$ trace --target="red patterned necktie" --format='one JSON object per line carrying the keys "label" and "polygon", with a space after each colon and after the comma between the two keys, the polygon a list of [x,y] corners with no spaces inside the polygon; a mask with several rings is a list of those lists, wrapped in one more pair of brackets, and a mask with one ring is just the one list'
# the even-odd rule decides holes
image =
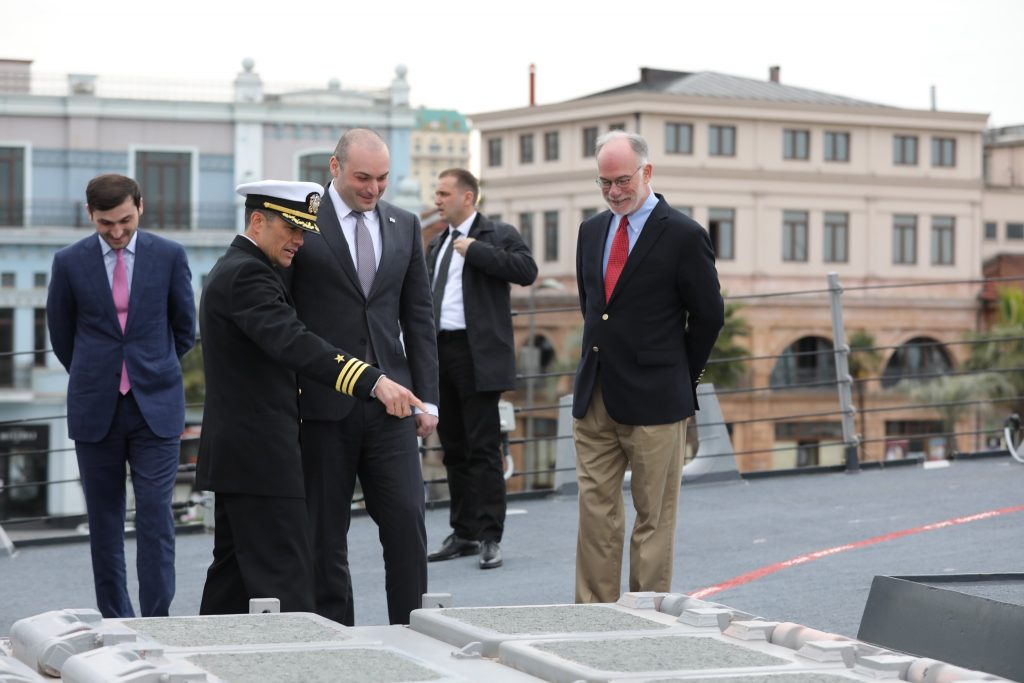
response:
{"label": "red patterned necktie", "polygon": [[[124,249],[115,249],[117,259],[112,278],[112,294],[118,318],[122,332],[124,332],[126,325],[129,299],[126,266],[123,255]],[[126,368],[126,364],[123,360],[119,390],[122,395],[127,394],[131,387]]]}
{"label": "red patterned necktie", "polygon": [[610,298],[624,267],[629,253],[628,226],[628,217],[623,214],[612,243],[605,275],[605,289],[606,303]]}

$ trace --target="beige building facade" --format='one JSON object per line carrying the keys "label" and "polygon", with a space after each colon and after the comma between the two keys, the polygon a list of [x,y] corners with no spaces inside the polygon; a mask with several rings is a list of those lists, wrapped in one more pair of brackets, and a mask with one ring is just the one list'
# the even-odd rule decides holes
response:
{"label": "beige building facade", "polygon": [[[724,293],[736,297],[751,334],[740,341],[754,357],[771,357],[749,363],[744,387],[757,390],[721,396],[742,470],[842,463],[840,416],[800,417],[838,409],[836,387],[798,387],[835,379],[826,275],[836,271],[844,288],[845,330],[870,332],[881,357],[875,380],[865,382],[869,410],[857,427],[865,439],[863,458],[939,449],[936,441],[902,436],[938,432],[935,412],[912,409],[880,410],[908,404],[907,397],[890,388],[902,376],[933,373],[959,366],[968,351],[956,342],[978,327],[978,284],[984,259],[998,252],[1024,252],[1014,226],[1024,221],[1024,156],[1010,131],[1002,148],[986,138],[986,114],[902,109],[784,85],[775,69],[765,82],[710,72],[689,73],[642,69],[638,82],[568,102],[472,115],[481,137],[481,175],[488,190],[487,212],[520,227],[541,267],[538,281],[556,280],[575,295],[575,241],[581,219],[605,208],[595,178],[594,140],[614,127],[643,134],[650,144],[654,190],[710,230]],[[538,316],[535,325],[563,368],[571,366],[579,350],[570,347],[581,318],[571,311]],[[818,292],[758,298],[747,296],[812,290]],[[986,223],[998,223],[997,236],[986,240]]]}

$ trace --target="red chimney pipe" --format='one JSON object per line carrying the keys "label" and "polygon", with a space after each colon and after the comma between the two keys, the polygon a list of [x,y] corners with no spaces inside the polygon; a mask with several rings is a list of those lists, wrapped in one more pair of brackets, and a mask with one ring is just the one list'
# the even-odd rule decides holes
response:
{"label": "red chimney pipe", "polygon": [[535,64],[531,63],[529,67],[529,106],[535,106],[535,91],[536,69]]}

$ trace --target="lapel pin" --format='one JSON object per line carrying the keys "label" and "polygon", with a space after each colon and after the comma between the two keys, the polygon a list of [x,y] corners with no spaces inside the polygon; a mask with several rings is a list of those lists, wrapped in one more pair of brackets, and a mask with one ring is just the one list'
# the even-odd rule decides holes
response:
{"label": "lapel pin", "polygon": [[395,223],[396,221],[397,220],[393,217],[389,217],[389,219],[388,219],[390,223]]}

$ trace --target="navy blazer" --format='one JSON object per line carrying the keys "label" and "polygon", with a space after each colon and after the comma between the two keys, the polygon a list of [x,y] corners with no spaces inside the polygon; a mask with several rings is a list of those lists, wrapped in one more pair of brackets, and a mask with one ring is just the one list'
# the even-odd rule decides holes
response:
{"label": "navy blazer", "polygon": [[194,345],[196,308],[185,249],[176,242],[138,230],[126,328],[121,331],[104,263],[99,238],[95,233],[58,251],[54,257],[47,301],[47,322],[53,351],[70,375],[67,396],[69,438],[77,441],[98,442],[106,436],[112,422],[119,392],[122,361],[126,364],[133,395],[151,431],[162,439],[180,435],[184,428],[184,389],[179,359]]}
{"label": "navy blazer", "polygon": [[577,277],[584,324],[581,357],[576,377],[573,408],[575,418],[584,418],[598,377],[607,413],[618,423],[632,425],[651,425],[672,423],[693,415],[697,407],[696,387],[725,318],[711,241],[706,230],[684,214],[670,207],[660,194],[658,200],[631,252],[610,299],[606,304],[604,289],[603,256],[612,214],[607,210],[592,217],[580,225],[577,249]]}
{"label": "navy blazer", "polygon": [[[313,332],[337,347],[347,349],[359,358],[366,358],[371,339],[377,366],[391,379],[412,391],[421,401],[438,404],[438,363],[431,293],[423,252],[420,221],[414,214],[383,201],[377,203],[382,243],[381,259],[369,296],[364,295],[352,257],[338,220],[329,189],[325,187],[317,218],[321,238],[307,238],[284,275],[300,319]],[[320,420],[341,420],[349,413],[355,399],[299,376],[301,418]]]}

